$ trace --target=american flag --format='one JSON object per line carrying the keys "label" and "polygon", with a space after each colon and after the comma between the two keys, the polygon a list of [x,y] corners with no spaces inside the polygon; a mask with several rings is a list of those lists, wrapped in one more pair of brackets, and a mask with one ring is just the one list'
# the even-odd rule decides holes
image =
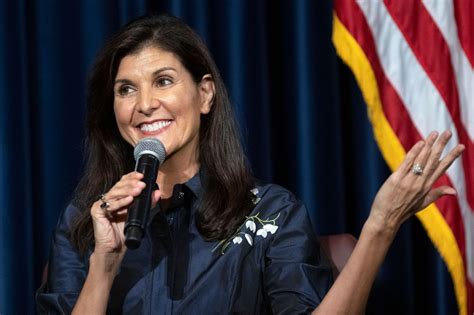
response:
{"label": "american flag", "polygon": [[466,148],[461,158],[456,160],[435,185],[452,185],[457,191],[457,198],[442,198],[417,215],[433,243],[440,253],[452,278],[460,315],[474,314],[474,90],[474,1],[468,0],[358,0],[334,0],[333,42],[340,57],[352,70],[364,96],[376,140],[386,161],[392,170],[396,169],[409,149],[419,140],[425,138],[433,130],[450,130],[453,136],[446,150],[452,149],[458,143],[464,144]]}

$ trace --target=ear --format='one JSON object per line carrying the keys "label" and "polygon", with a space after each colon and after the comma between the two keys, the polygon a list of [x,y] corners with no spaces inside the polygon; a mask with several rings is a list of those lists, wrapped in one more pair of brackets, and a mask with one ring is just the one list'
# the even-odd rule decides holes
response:
{"label": "ear", "polygon": [[205,74],[207,75],[204,75],[200,83],[199,84],[199,91],[201,99],[201,105],[200,110],[201,114],[208,114],[210,111],[212,107],[215,95],[215,86],[214,81],[211,75],[209,74]]}

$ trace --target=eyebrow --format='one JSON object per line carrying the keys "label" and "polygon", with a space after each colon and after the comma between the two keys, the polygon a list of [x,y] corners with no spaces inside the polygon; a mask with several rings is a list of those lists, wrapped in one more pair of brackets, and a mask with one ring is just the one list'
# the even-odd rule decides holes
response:
{"label": "eyebrow", "polygon": [[[153,72],[152,75],[154,77],[158,75],[162,72],[169,70],[175,71],[176,73],[176,69],[172,67],[163,67]],[[114,83],[114,86],[120,83],[125,84],[131,84],[132,82],[131,80],[125,79],[116,79]]]}

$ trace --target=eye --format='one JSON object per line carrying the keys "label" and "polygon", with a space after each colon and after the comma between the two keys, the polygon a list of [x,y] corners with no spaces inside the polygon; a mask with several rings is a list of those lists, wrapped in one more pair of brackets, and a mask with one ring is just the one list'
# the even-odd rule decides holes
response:
{"label": "eye", "polygon": [[155,84],[159,87],[164,87],[172,84],[173,82],[171,78],[167,77],[160,77],[154,82],[156,82]]}
{"label": "eye", "polygon": [[135,90],[132,86],[128,85],[123,85],[119,87],[116,92],[118,94],[121,96],[126,96],[134,92]]}

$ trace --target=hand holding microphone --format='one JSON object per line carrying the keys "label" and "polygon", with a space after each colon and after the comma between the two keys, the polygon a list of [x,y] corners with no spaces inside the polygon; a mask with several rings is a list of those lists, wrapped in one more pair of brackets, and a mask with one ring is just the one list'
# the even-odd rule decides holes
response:
{"label": "hand holding microphone", "polygon": [[125,175],[106,193],[102,195],[100,200],[96,201],[91,208],[91,215],[93,220],[94,230],[95,248],[94,252],[106,254],[120,252],[124,252],[124,244],[131,249],[138,248],[143,237],[147,222],[150,209],[152,202],[157,202],[159,198],[159,191],[154,192],[153,189],[157,174],[159,165],[163,162],[166,156],[164,146],[159,140],[151,138],[144,138],[136,146],[134,152],[136,163],[135,171]]}

